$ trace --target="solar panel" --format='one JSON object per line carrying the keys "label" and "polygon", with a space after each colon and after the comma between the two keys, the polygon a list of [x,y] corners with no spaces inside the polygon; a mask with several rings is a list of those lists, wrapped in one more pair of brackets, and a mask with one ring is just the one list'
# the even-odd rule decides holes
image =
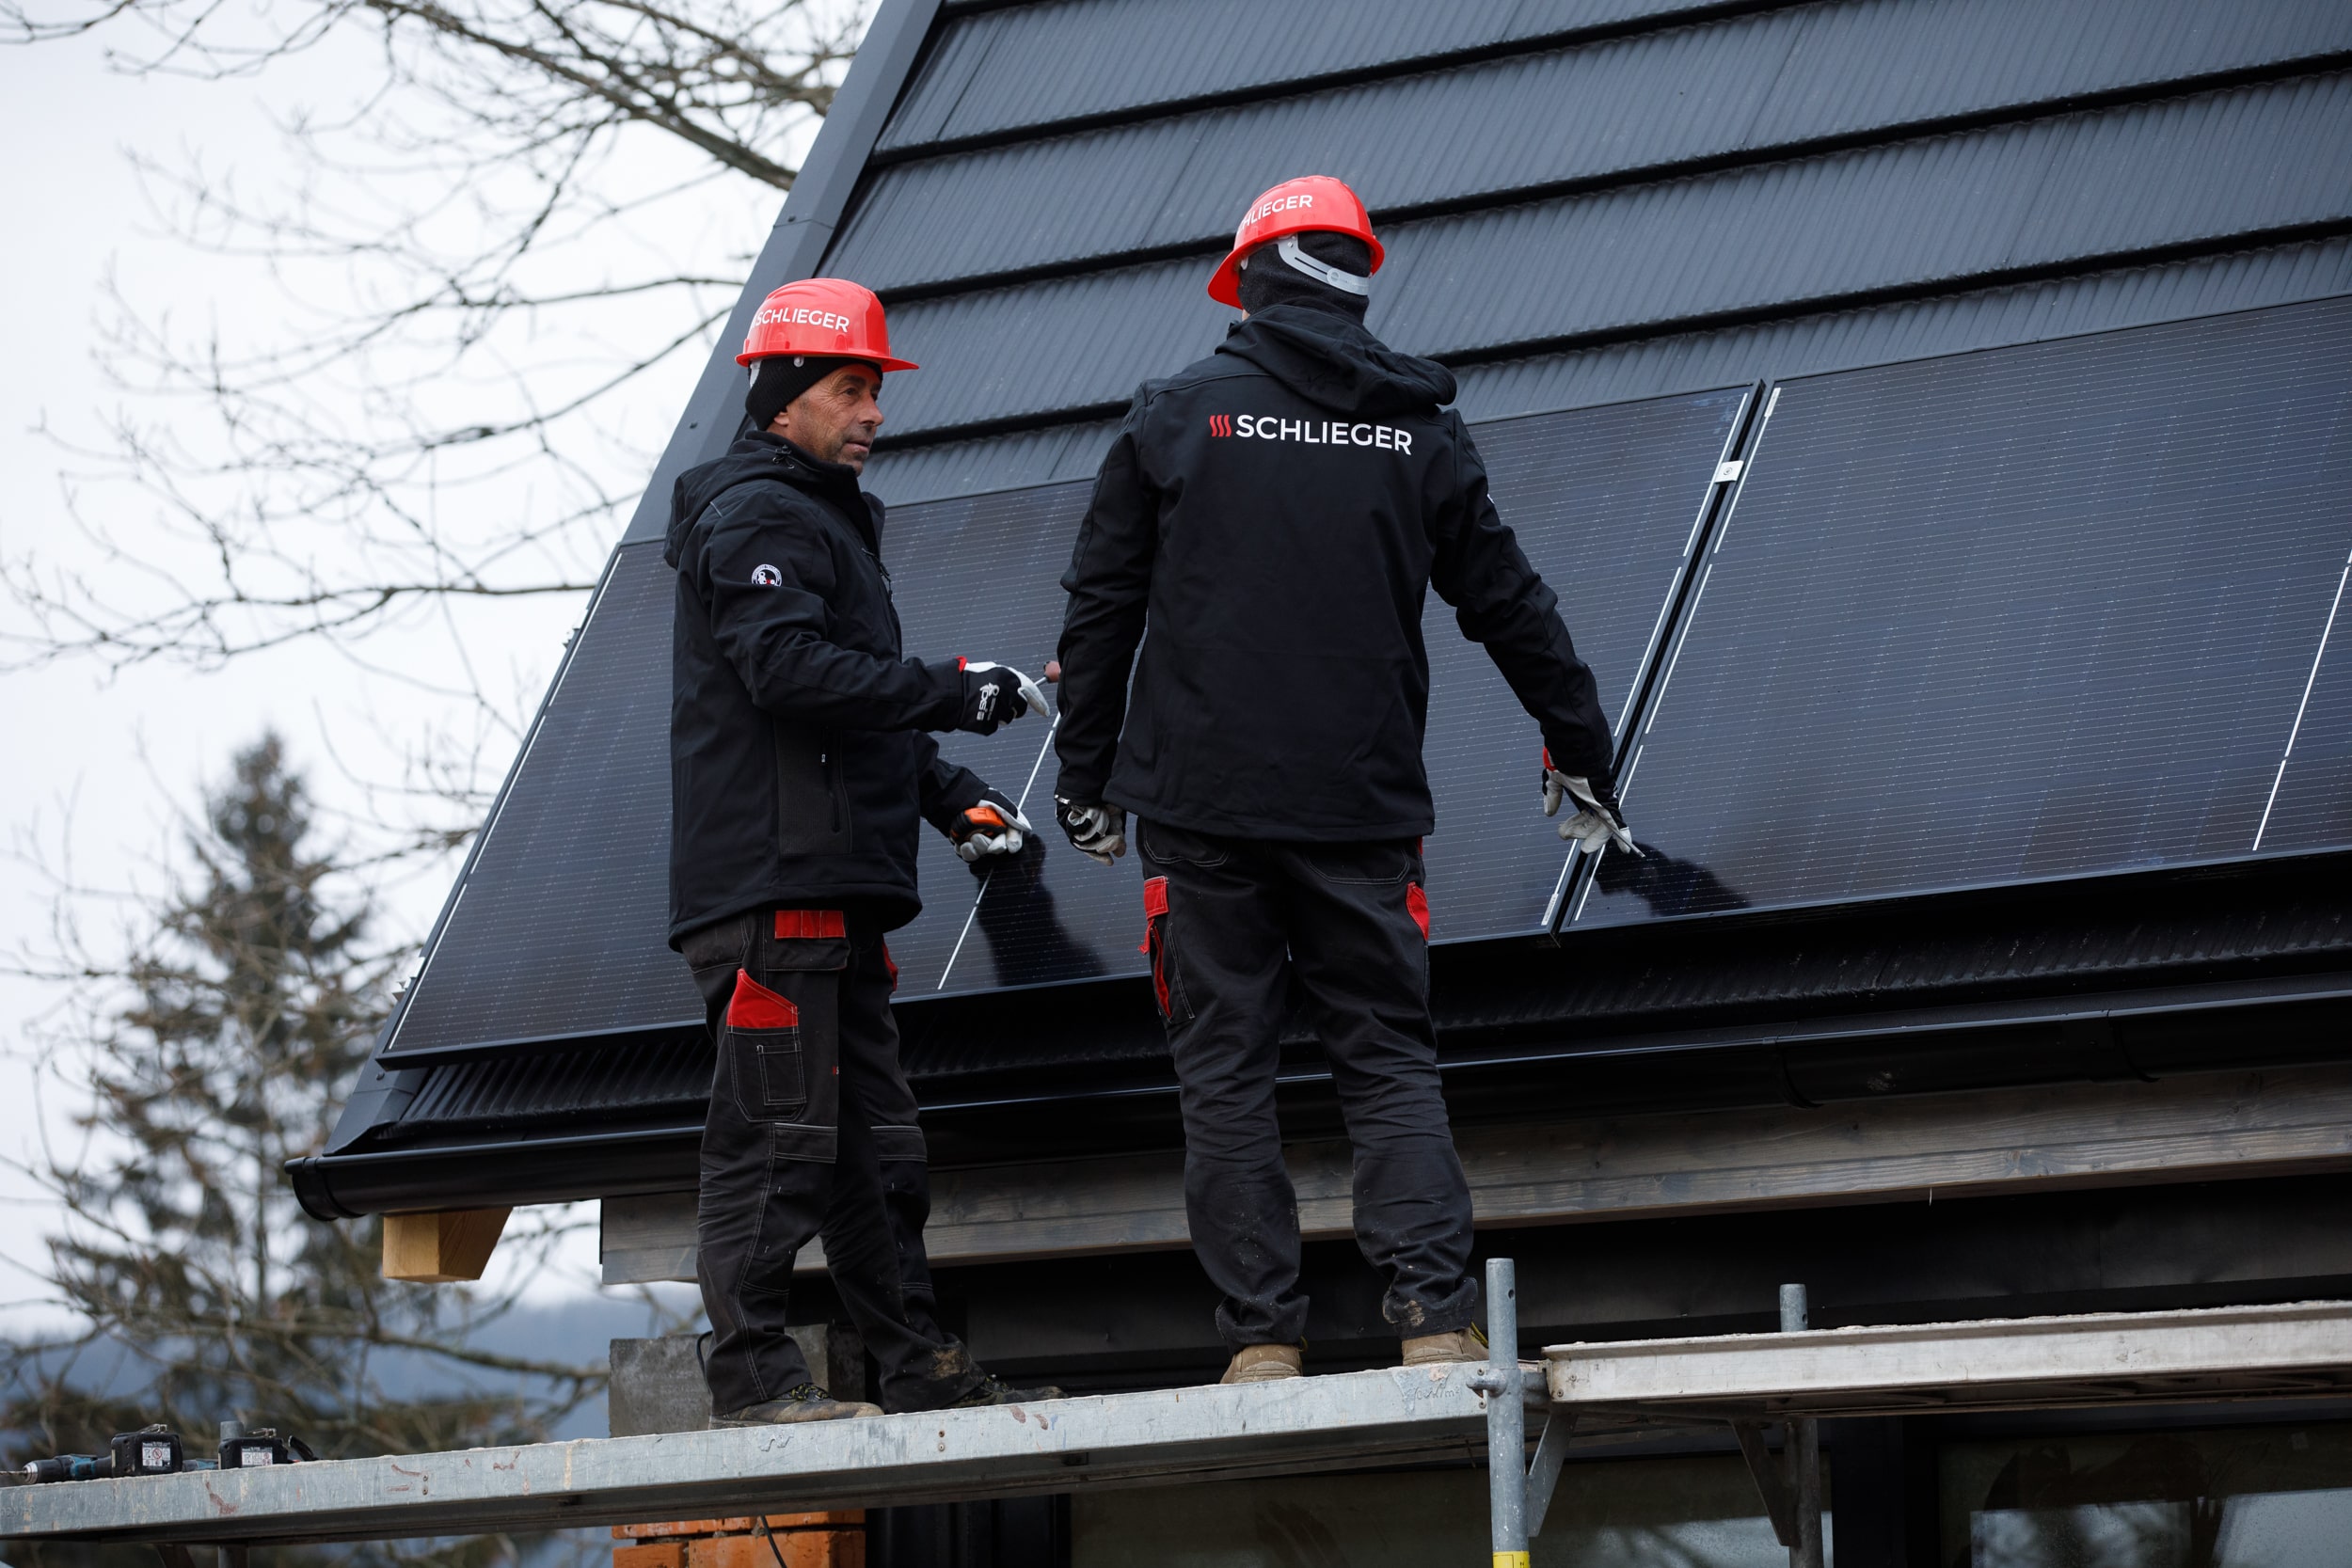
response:
{"label": "solar panel", "polygon": [[1625,807],[1648,860],[1610,856],[1572,901],[1571,923],[1582,927],[1734,908],[1832,901],[2249,855],[2348,842],[2343,667],[2320,657],[2352,544],[2352,300],[2335,300],[1785,382],[1767,404],[1738,495],[1715,535],[1629,766]]}
{"label": "solar panel", "polygon": [[657,541],[619,549],[498,812],[485,826],[477,855],[384,1053],[387,1059],[490,1044],[699,1024],[703,1009],[682,960],[665,945],[668,918],[670,641],[675,578]]}
{"label": "solar panel", "polygon": [[[1477,432],[1498,504],[1563,600],[1565,612],[1613,712],[1632,690],[1635,671],[1667,608],[1715,467],[1747,393],[1735,389],[1496,422]],[[904,996],[1140,973],[1141,871],[1132,858],[1108,870],[1073,854],[1046,822],[1056,765],[1036,727],[1019,722],[993,737],[943,736],[943,751],[1013,795],[1035,768],[1030,815],[1051,836],[1042,855],[997,875],[977,897],[954,901],[941,891],[972,879],[942,841],[924,847],[925,915],[893,940]],[[1542,930],[1565,862],[1557,837],[1535,807],[1539,736],[1483,651],[1460,636],[1448,607],[1432,595],[1423,626],[1434,674],[1427,752],[1440,822],[1427,845],[1434,940]],[[1073,484],[912,507],[894,513],[888,545],[910,648],[981,654],[1039,667],[1058,633],[1065,602],[1057,584],[1091,487]],[[974,593],[973,562],[992,562],[987,592]]]}
{"label": "solar panel", "polygon": [[[1553,591],[1579,652],[1594,670],[1605,713],[1619,726],[1645,657],[1661,636],[1718,467],[1750,392],[1736,388],[1487,422],[1473,429],[1499,512]],[[1538,804],[1542,737],[1484,650],[1462,636],[1450,607],[1432,593],[1423,616],[1423,637],[1431,658],[1432,690],[1424,755],[1437,805],[1438,827],[1425,845],[1433,941],[1465,940],[1548,928],[1567,857]]]}
{"label": "solar panel", "polygon": [[[1071,850],[1052,822],[1052,790],[1057,768],[1048,752],[1051,722],[1030,716],[984,737],[962,734],[938,736],[943,753],[1022,803],[1040,833],[1021,863],[980,880],[943,837],[926,831],[919,853],[922,916],[890,939],[904,999],[935,992],[1066,980],[1140,971],[1141,876],[1132,856],[1108,871]],[[906,647],[916,657],[992,657],[1040,676],[1059,638],[1066,598],[1059,586],[1092,488],[1090,480],[894,508],[883,539]]]}

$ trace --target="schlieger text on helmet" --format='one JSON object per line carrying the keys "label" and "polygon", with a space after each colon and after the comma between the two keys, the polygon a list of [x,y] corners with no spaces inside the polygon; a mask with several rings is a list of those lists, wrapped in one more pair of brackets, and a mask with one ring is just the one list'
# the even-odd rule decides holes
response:
{"label": "schlieger text on helmet", "polygon": [[784,323],[805,325],[823,330],[845,333],[851,329],[851,320],[843,314],[803,307],[786,308],[764,306],[754,317],[754,326]]}

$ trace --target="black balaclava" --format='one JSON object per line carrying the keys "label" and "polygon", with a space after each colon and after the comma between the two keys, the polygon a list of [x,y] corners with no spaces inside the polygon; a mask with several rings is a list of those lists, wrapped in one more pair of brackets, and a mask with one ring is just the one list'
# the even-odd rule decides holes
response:
{"label": "black balaclava", "polygon": [[[754,360],[744,405],[755,430],[765,432],[785,407],[832,372],[848,364],[871,364],[847,356],[775,356]],[[878,380],[882,372],[875,370]]]}
{"label": "black balaclava", "polygon": [[[1359,323],[1365,318],[1369,297],[1330,287],[1290,265],[1278,252],[1276,241],[1256,247],[1244,261],[1237,289],[1243,309],[1251,314],[1275,304],[1302,304],[1340,312]],[[1371,260],[1368,245],[1352,235],[1326,230],[1311,230],[1294,236],[1304,254],[1337,269],[1361,277],[1370,277]]]}

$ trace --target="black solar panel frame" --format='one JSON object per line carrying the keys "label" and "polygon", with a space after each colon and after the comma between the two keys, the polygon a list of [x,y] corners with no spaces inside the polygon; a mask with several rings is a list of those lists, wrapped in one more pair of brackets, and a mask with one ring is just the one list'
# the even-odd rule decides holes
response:
{"label": "black solar panel frame", "polygon": [[2346,611],[2352,587],[2352,555],[2348,555],[2338,578],[2334,601],[2253,842],[2253,853],[2260,854],[2275,824],[2279,830],[2272,853],[2308,851],[2352,841],[2352,810],[2340,799],[2317,833],[2296,832],[2303,799],[2330,770],[2352,775],[2352,614]]}
{"label": "black solar panel frame", "polygon": [[[1510,494],[1492,448],[1501,449],[1503,428],[1604,413],[1630,413],[1661,404],[1694,404],[1737,394],[1742,400],[1729,418],[1724,440],[1711,459],[1692,466],[1689,493],[1694,498],[1692,521],[1642,652],[1637,657],[1622,701],[1605,714],[1621,743],[1671,641],[1681,605],[1687,597],[1694,565],[1703,555],[1724,487],[1716,481],[1724,462],[1744,439],[1762,387],[1751,383],[1488,420],[1470,427],[1497,483],[1497,505],[1505,523],[1516,526],[1526,501]],[[1437,913],[1432,946],[1547,933],[1557,927],[1575,869],[1575,855],[1562,851],[1550,895],[1523,927],[1494,927],[1452,937],[1444,933],[1442,913]],[[1540,558],[1534,563],[1564,600],[1563,616],[1582,655],[1602,678],[1602,701],[1607,705],[1609,671],[1601,670],[1602,653],[1588,638],[1589,619],[1566,604],[1568,574],[1547,570]],[[1433,677],[1439,673],[1435,650],[1442,645],[1455,657],[1482,661],[1484,653],[1465,641],[1454,625],[1452,611],[1433,595],[1423,624],[1433,653]],[[1532,820],[1536,798],[1534,752],[1497,752],[1497,767],[1518,780]],[[1447,800],[1440,797],[1437,853],[1445,857],[1449,828]],[[1437,867],[1432,869],[1432,904],[1441,902]],[[1433,729],[1438,717],[1434,705],[1443,691],[1433,687]],[[1514,721],[1521,718],[1515,705],[1510,710]]]}

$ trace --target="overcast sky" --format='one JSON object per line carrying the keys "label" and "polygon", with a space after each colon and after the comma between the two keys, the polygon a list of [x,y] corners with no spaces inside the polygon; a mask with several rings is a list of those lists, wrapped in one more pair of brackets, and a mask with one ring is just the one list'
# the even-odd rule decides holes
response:
{"label": "overcast sky", "polygon": [[[0,201],[13,243],[1,247],[0,553],[87,563],[92,555],[74,542],[63,499],[71,476],[92,467],[65,447],[105,445],[105,416],[125,404],[93,352],[109,275],[128,296],[183,324],[267,324],[282,297],[263,264],[198,255],[165,230],[127,155],[198,156],[255,190],[287,177],[291,160],[273,119],[301,105],[336,105],[352,82],[330,48],[282,64],[258,79],[221,84],[112,73],[94,43],[0,49]],[[446,701],[312,645],[249,658],[215,673],[158,663],[116,674],[84,658],[0,674],[8,766],[0,769],[0,817],[15,853],[0,873],[0,950],[47,947],[56,892],[29,861],[70,870],[76,884],[102,894],[75,905],[103,949],[137,906],[111,895],[163,886],[173,847],[173,817],[224,773],[231,752],[272,726],[284,734],[330,809],[358,809],[347,773],[381,779],[395,770],[403,741],[446,715]],[[37,1160],[41,1131],[58,1136],[72,1107],[37,1095],[31,1054],[59,998],[55,988],[0,976],[0,1157]],[[468,630],[471,656],[490,665],[489,683],[530,698],[542,688],[582,603],[571,597],[509,603]],[[0,1177],[0,1302],[22,1301],[54,1215],[12,1169]],[[424,867],[387,889],[387,929],[421,936],[446,894],[450,866]],[[423,618],[364,650],[377,670],[430,669],[448,653],[442,630]],[[691,355],[643,390],[634,436],[658,445],[699,365]],[[755,212],[717,207],[700,215],[713,244],[754,245],[774,218],[772,198]],[[97,504],[135,540],[145,502],[115,491]],[[144,418],[178,417],[151,398],[132,407]],[[23,616],[0,604],[0,626],[22,632]],[[593,1241],[576,1260],[593,1263]]]}

